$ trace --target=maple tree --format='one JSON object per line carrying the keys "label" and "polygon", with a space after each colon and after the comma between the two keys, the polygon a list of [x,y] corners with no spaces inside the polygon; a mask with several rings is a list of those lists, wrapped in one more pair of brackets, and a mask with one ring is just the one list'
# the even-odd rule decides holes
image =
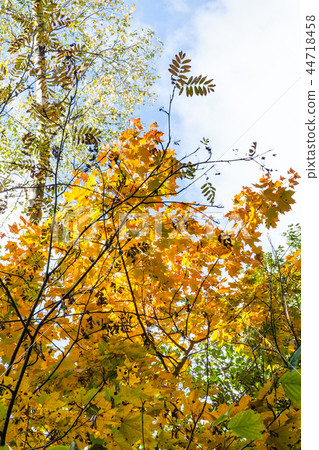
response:
{"label": "maple tree", "polygon": [[[64,208],[39,226],[25,219],[10,228],[17,238],[6,243],[7,254],[1,259],[3,313],[1,318],[2,370],[6,374],[2,379],[2,444],[40,448],[56,443],[67,445],[74,439],[81,445],[93,443],[115,448],[242,448],[247,440],[257,440],[259,448],[272,438],[272,430],[279,435],[283,432],[296,436],[293,430],[298,428],[298,400],[288,379],[287,393],[278,382],[285,369],[280,358],[288,359],[295,348],[291,349],[290,321],[294,321],[294,333],[299,333],[298,313],[282,324],[282,314],[272,313],[284,333],[276,335],[266,326],[270,308],[266,305],[261,267],[263,254],[258,242],[260,224],[274,226],[280,213],[289,210],[298,175],[291,170],[288,178],[273,182],[268,174],[254,188],[246,188],[236,197],[233,212],[237,218],[238,230],[230,249],[218,241],[220,230],[198,220],[198,211],[204,214],[206,207],[171,201],[184,168],[171,149],[158,148],[162,135],[154,125],[144,134],[139,121],[133,121],[133,126],[121,134],[119,142],[99,152],[96,168],[89,173],[81,172],[74,174],[74,181],[64,193]],[[195,387],[187,370],[192,352],[199,343],[222,343],[242,333],[246,325],[252,325],[257,329],[265,325],[264,347],[271,338],[279,340],[277,350],[268,354],[278,372],[277,378],[263,385],[256,398],[245,396],[235,405],[221,404],[214,410],[214,399],[218,392],[218,380]],[[291,255],[284,269],[296,276],[299,265],[297,255]],[[284,402],[284,410],[277,414],[278,402]],[[178,230],[177,223],[184,223],[184,232]],[[231,284],[223,272],[234,280]],[[243,225],[248,233],[240,233]]]}
{"label": "maple tree", "polygon": [[[194,383],[202,384],[208,372],[211,385],[217,382],[219,390],[213,401],[215,409],[222,404],[237,404],[243,397],[256,410],[261,410],[261,416],[267,420],[285,411],[288,404],[283,392],[278,390],[279,367],[300,370],[300,226],[290,226],[285,235],[287,239],[287,247],[279,246],[279,248],[263,255],[263,260],[260,266],[247,273],[242,283],[232,283],[233,289],[227,292],[229,305],[236,305],[234,293],[241,296],[242,311],[249,309],[249,313],[264,307],[262,323],[249,319],[249,315],[237,317],[237,311],[233,320],[242,320],[241,332],[233,335],[218,346],[202,347],[199,353],[195,355],[190,370],[194,378]],[[267,443],[279,448],[290,448],[293,443],[296,449],[301,440],[295,423],[289,415],[280,417],[285,426],[282,431],[276,432],[277,423],[269,427]],[[296,400],[300,394],[299,375],[294,375],[296,392],[292,392],[285,386],[288,393]],[[267,403],[259,401],[267,398]]]}
{"label": "maple tree", "polygon": [[[132,47],[122,41],[128,38],[128,19],[121,1],[66,2],[6,2],[1,11],[10,15],[16,27],[2,26],[4,53],[3,74],[10,73],[9,85],[2,85],[2,153],[7,160],[2,173],[1,195],[38,189],[35,206],[28,204],[20,218],[10,217],[7,233],[1,233],[0,282],[0,445],[5,448],[63,448],[122,449],[183,449],[299,448],[299,382],[300,322],[299,299],[300,263],[299,250],[273,259],[262,250],[260,226],[275,227],[281,215],[290,210],[299,174],[290,169],[287,176],[273,181],[269,170],[253,187],[243,187],[226,216],[235,223],[230,234],[219,228],[209,210],[214,204],[215,188],[208,178],[201,188],[207,204],[177,200],[180,193],[196,179],[198,170],[224,162],[213,159],[207,139],[202,141],[209,158],[194,163],[190,157],[179,158],[171,145],[171,107],[176,92],[190,97],[214,92],[213,80],[201,75],[190,76],[190,61],[182,51],[176,55],[169,67],[173,89],[168,109],[168,141],[154,122],[146,131],[138,118],[120,132],[119,122],[130,116],[131,108],[143,99],[152,76],[142,61],[154,55],[147,37]],[[102,49],[96,50],[105,37],[101,22],[109,20],[112,56],[125,72],[109,67],[99,85],[94,84],[105,68]],[[214,372],[216,359],[230,363],[237,377],[234,383]],[[262,154],[257,154],[255,142],[246,156],[234,160],[262,164]],[[194,357],[199,352],[205,354],[200,377],[194,375]],[[96,27],[87,35],[83,20],[91,20],[90,11],[96,13]],[[127,90],[121,107],[116,101],[119,85]],[[244,381],[242,368],[256,363]],[[7,106],[19,107],[22,113],[8,114]],[[14,164],[18,166],[10,185],[8,175]],[[124,55],[132,56],[131,67]],[[114,125],[108,123],[108,117],[115,118]],[[8,211],[4,200],[1,210]]]}

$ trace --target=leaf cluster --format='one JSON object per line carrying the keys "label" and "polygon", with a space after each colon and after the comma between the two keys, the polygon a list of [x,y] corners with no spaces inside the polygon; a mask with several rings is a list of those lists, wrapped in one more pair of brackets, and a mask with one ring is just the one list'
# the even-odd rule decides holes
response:
{"label": "leaf cluster", "polygon": [[191,68],[190,64],[191,60],[186,58],[186,54],[182,51],[176,54],[169,67],[169,71],[171,74],[171,81],[172,85],[178,89],[180,96],[185,89],[186,97],[190,96],[191,98],[194,94],[197,96],[205,96],[210,93],[214,91],[215,83],[214,85],[212,79],[207,80],[207,76],[197,75],[199,76],[187,76],[186,74],[190,72]]}

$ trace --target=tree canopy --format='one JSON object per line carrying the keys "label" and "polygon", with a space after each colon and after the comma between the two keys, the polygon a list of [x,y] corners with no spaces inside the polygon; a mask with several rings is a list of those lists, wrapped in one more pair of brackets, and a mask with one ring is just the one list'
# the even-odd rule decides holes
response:
{"label": "tree canopy", "polygon": [[[14,26],[2,26],[3,74],[10,73],[9,82],[2,87],[2,156],[6,161],[1,172],[2,212],[9,212],[8,229],[1,233],[0,268],[0,448],[122,450],[129,449],[300,449],[300,247],[299,228],[290,228],[287,233],[288,250],[280,247],[267,254],[261,245],[262,229],[276,228],[280,216],[290,211],[299,175],[292,169],[275,180],[254,143],[246,155],[232,162],[257,163],[265,172],[252,186],[246,186],[233,198],[233,208],[225,214],[233,228],[222,230],[211,211],[218,207],[214,202],[215,187],[209,175],[201,188],[206,202],[180,200],[179,194],[209,167],[215,166],[207,139],[202,142],[209,156],[203,161],[178,156],[171,143],[171,108],[175,92],[189,97],[214,93],[213,80],[201,75],[191,75],[191,62],[182,51],[174,57],[170,66],[172,92],[167,113],[168,123],[167,137],[154,122],[147,130],[138,118],[130,120],[122,131],[118,125],[145,96],[151,75],[146,69],[148,58],[153,56],[147,32],[141,41],[129,46],[128,21],[122,1],[63,2],[36,1],[6,2],[1,11],[12,18]],[[15,192],[23,193],[27,191],[37,194],[24,200],[25,209],[19,215],[11,213],[5,201]],[[121,86],[126,93],[121,101],[129,108],[124,112],[116,99]]]}
{"label": "tree canopy", "polygon": [[[42,202],[35,215],[44,207],[43,201],[47,197],[42,191],[41,184],[57,184],[53,177],[58,177],[59,184],[70,181],[70,171],[89,164],[101,139],[105,141],[111,140],[125,124],[137,106],[154,98],[150,88],[155,80],[153,61],[161,46],[150,30],[134,30],[130,24],[132,11],[123,0],[74,0],[70,1],[32,0],[5,0],[0,8],[2,20],[0,30],[0,110],[2,135],[0,151],[2,174],[2,185],[16,193],[23,203],[26,195],[32,198],[29,206],[34,207],[38,201]],[[19,189],[13,188],[10,182],[11,173],[15,173],[14,183],[19,182]]]}

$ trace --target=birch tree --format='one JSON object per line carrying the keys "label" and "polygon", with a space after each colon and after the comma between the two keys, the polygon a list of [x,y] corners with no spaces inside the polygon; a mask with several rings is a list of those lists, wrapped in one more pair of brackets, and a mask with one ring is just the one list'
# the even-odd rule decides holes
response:
{"label": "birch tree", "polygon": [[[1,52],[0,81],[1,144],[2,190],[13,188],[22,202],[28,197],[29,213],[39,222],[43,205],[45,184],[52,185],[56,164],[59,165],[60,183],[70,180],[70,171],[89,163],[101,139],[111,140],[137,106],[152,99],[151,86],[155,78],[151,63],[160,47],[150,30],[133,30],[130,24],[132,9],[127,7],[122,0],[107,1],[103,0],[78,0],[53,2],[49,0],[16,1],[6,0],[1,8],[0,48]],[[10,183],[8,175],[14,174],[14,187]]]}

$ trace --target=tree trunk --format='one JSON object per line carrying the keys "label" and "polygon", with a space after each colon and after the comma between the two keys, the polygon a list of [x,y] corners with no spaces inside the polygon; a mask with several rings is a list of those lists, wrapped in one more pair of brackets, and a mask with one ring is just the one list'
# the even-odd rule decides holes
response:
{"label": "tree trunk", "polygon": [[[43,124],[40,120],[37,129],[37,135],[39,144],[36,152],[33,156],[33,165],[31,173],[31,182],[28,206],[28,213],[32,222],[39,223],[41,219],[47,172],[49,165],[48,138]],[[32,8],[35,30],[33,52],[33,59],[36,75],[35,98],[36,108],[40,111],[44,112],[48,102],[46,83],[46,62],[45,47],[42,43],[43,37],[43,27],[44,27],[42,10],[42,0],[33,0],[32,4]]]}

